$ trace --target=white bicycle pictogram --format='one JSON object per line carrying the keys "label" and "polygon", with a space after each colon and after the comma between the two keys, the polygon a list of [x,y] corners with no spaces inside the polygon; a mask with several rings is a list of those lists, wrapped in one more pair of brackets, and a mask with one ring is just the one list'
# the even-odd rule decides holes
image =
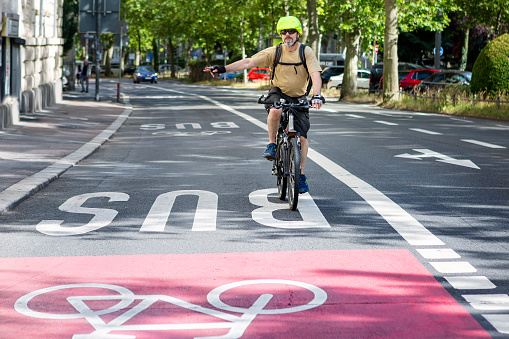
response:
{"label": "white bicycle pictogram", "polygon": [[[259,279],[234,282],[215,288],[207,294],[207,301],[217,309],[208,308],[166,295],[136,295],[128,289],[117,285],[93,283],[69,284],[50,287],[34,291],[25,295],[17,300],[14,306],[16,311],[26,316],[44,319],[66,320],[70,319],[85,318],[95,330],[88,334],[74,334],[72,339],[131,339],[137,337],[133,335],[109,334],[113,331],[154,331],[209,329],[229,329],[227,334],[220,336],[194,337],[195,339],[232,338],[240,338],[257,315],[262,314],[268,315],[285,314],[308,310],[322,305],[327,299],[327,294],[323,289],[307,283],[289,280],[271,279]],[[264,284],[278,284],[291,285],[306,289],[313,293],[313,299],[306,304],[284,308],[263,309],[273,297],[273,294],[261,294],[249,308],[235,307],[224,303],[220,298],[221,294],[233,288],[249,285],[261,285]],[[125,323],[158,301],[166,302],[192,311],[215,317],[225,321],[223,322],[164,324],[147,324],[125,325]],[[71,288],[93,288],[106,289],[119,293],[112,295],[69,296],[66,299],[78,313],[46,313],[33,310],[27,305],[32,299],[43,294]],[[92,301],[114,301],[118,300],[117,304],[101,310],[93,310],[85,303]],[[130,306],[136,300],[142,301],[107,323],[100,316],[120,311]],[[239,317],[219,310],[242,314]]]}

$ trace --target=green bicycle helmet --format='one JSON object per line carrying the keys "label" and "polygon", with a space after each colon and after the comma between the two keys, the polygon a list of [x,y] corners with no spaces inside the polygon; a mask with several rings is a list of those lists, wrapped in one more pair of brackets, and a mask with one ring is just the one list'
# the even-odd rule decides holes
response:
{"label": "green bicycle helmet", "polygon": [[277,24],[277,30],[278,34],[284,29],[296,29],[302,36],[302,27],[300,22],[299,19],[293,16],[288,16],[280,18]]}

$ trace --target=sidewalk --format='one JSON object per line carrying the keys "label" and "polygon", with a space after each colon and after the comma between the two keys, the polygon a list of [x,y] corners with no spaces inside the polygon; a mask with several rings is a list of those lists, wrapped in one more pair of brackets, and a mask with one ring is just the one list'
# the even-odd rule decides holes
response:
{"label": "sidewalk", "polygon": [[115,103],[116,98],[105,97],[99,102],[95,101],[93,93],[81,93],[77,91],[64,93],[64,101],[33,115],[33,119],[22,119],[20,124],[0,131],[0,214],[14,207],[26,198],[39,190],[58,177],[67,170],[95,151],[114,134],[131,113],[131,107],[129,103]]}

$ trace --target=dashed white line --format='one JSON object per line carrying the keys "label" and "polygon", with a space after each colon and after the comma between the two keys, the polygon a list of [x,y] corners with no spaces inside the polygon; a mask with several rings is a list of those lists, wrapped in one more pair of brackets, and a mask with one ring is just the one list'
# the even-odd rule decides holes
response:
{"label": "dashed white line", "polygon": [[461,295],[465,300],[470,303],[473,308],[480,310],[500,311],[509,310],[509,295],[505,294],[478,294],[474,295]]}
{"label": "dashed white line", "polygon": [[509,334],[509,314],[483,314],[483,317],[487,319],[496,330],[500,332],[500,333]]}
{"label": "dashed white line", "polygon": [[451,285],[454,288],[459,290],[476,289],[492,289],[497,287],[486,277],[484,276],[458,276],[454,277],[444,277]]}
{"label": "dashed white line", "polygon": [[507,147],[503,146],[497,145],[480,141],[469,139],[461,139],[461,141],[478,145],[490,148],[497,149],[504,149]]}
{"label": "dashed white line", "polygon": [[347,116],[355,118],[363,119],[365,118],[364,116],[360,116],[355,114],[345,114],[345,116]]}
{"label": "dashed white line", "polygon": [[430,263],[438,272],[443,273],[449,274],[466,273],[472,273],[477,272],[477,269],[470,264],[470,263],[463,261],[464,262],[456,261],[454,262],[430,262]]}
{"label": "dashed white line", "polygon": [[446,248],[442,248],[440,249],[416,249],[416,251],[420,253],[425,259],[458,259],[462,257],[454,251],[454,250]]}
{"label": "dashed white line", "polygon": [[399,124],[395,123],[386,121],[375,121],[376,123],[388,125],[392,126],[396,126]]}
{"label": "dashed white line", "polygon": [[410,128],[410,130],[411,130],[422,133],[433,135],[442,135],[442,133],[431,131],[423,129],[415,128]]}

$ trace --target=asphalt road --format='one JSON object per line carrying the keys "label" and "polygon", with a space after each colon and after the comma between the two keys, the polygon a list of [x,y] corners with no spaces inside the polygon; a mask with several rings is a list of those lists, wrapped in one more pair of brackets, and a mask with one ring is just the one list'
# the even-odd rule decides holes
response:
{"label": "asphalt road", "polygon": [[[509,205],[509,179],[507,175],[509,156],[509,123],[505,122],[380,109],[375,106],[329,102],[319,111],[311,110],[310,151],[305,168],[311,192],[301,195],[298,212],[292,212],[276,197],[275,177],[271,176],[271,163],[261,157],[267,143],[266,112],[255,100],[263,91],[187,85],[161,81],[157,84],[122,84],[133,113],[108,143],[54,182],[0,218],[2,242],[0,257],[12,259],[20,271],[12,279],[40,281],[14,293],[12,298],[40,289],[79,283],[116,284],[145,295],[161,284],[176,287],[189,299],[202,292],[194,284],[211,280],[204,290],[219,286],[243,289],[243,283],[230,287],[230,282],[272,278],[271,284],[294,281],[298,288],[313,292],[318,311],[322,296],[331,311],[300,316],[317,322],[301,329],[293,324],[303,318],[273,319],[257,327],[255,319],[239,332],[243,337],[353,337],[422,338],[509,337]],[[13,316],[5,304],[0,310],[11,317],[1,326],[30,326],[26,319],[37,319],[38,330],[51,328],[49,317],[27,313],[36,306],[25,300],[28,306]],[[60,329],[64,333],[92,333],[90,324],[75,323]],[[136,337],[165,337],[166,327],[144,335],[154,328],[138,327]],[[102,335],[97,313],[87,315],[81,308],[81,315]],[[260,300],[247,302],[245,309],[255,309]],[[209,296],[209,303],[220,309],[220,302]],[[322,286],[343,286],[335,293]],[[263,305],[252,315],[262,319]],[[346,319],[334,319],[336,313],[349,314]],[[180,330],[181,337],[199,336]],[[366,290],[345,293],[362,285]],[[382,297],[363,301],[359,296]],[[213,330],[205,335],[225,335]],[[175,266],[161,268],[163,261]],[[38,275],[52,275],[45,280]]]}

